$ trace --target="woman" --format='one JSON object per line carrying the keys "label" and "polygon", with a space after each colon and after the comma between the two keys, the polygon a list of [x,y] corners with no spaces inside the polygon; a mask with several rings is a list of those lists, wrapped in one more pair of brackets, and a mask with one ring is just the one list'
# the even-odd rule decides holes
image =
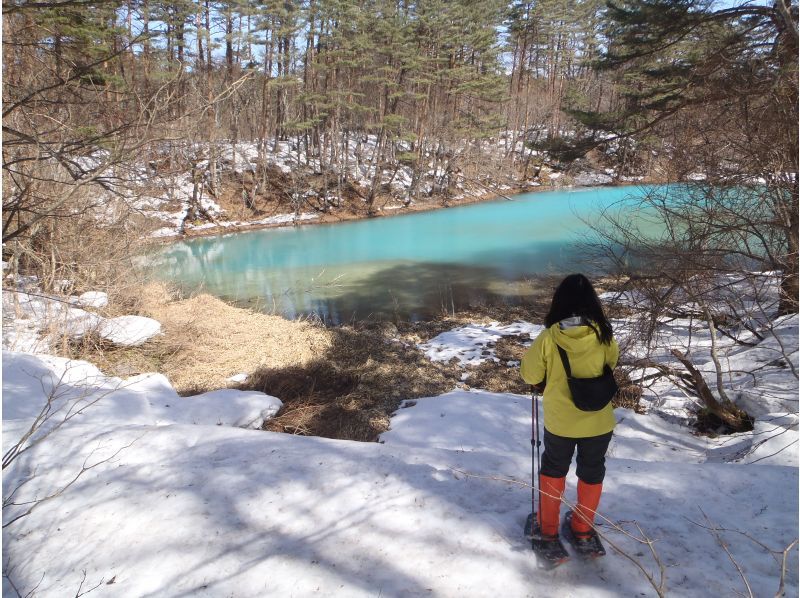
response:
{"label": "woman", "polygon": [[576,378],[600,377],[606,364],[613,369],[618,361],[619,347],[612,335],[612,328],[604,313],[596,293],[589,280],[581,274],[574,274],[565,278],[555,291],[550,309],[545,319],[546,330],[539,335],[523,357],[521,364],[521,377],[543,394],[544,424],[544,451],[540,472],[539,527],[544,541],[557,541],[560,504],[570,463],[577,446],[578,503],[571,520],[571,530],[576,541],[589,542],[594,535],[593,522],[600,499],[605,471],[605,457],[616,421],[611,403],[597,411],[581,411],[573,402],[558,346],[565,350],[572,376]]}

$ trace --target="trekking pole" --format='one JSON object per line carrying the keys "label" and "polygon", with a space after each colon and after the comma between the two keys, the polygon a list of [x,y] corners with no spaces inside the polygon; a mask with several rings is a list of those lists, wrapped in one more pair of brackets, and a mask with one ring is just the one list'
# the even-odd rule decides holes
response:
{"label": "trekking pole", "polygon": [[532,386],[532,415],[531,438],[532,453],[531,464],[531,473],[532,483],[531,502],[532,508],[531,513],[525,525],[525,532],[528,537],[533,538],[535,527],[536,529],[537,503],[537,474],[541,467],[540,462],[539,448],[541,443],[539,438],[538,403],[538,390]]}
{"label": "trekking pole", "polygon": [[[537,500],[536,486],[538,474],[541,467],[540,458],[540,448],[541,442],[539,438],[539,424],[538,395],[538,390],[534,388],[533,391],[532,430],[532,511],[535,518],[537,511],[536,507],[537,505],[536,498]],[[533,454],[534,449],[536,457],[534,461]]]}

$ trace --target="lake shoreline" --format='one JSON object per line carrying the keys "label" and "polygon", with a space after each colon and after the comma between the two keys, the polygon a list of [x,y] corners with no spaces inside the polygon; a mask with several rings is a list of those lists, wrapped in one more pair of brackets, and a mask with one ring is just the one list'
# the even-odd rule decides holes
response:
{"label": "lake shoreline", "polygon": [[[655,183],[653,181],[643,180],[634,182],[620,182],[608,184],[586,186],[564,185],[521,185],[498,191],[491,191],[480,195],[462,196],[450,199],[442,206],[442,198],[435,198],[432,202],[416,203],[407,206],[398,205],[387,208],[388,202],[376,214],[359,213],[344,211],[334,214],[330,212],[314,214],[319,217],[284,222],[270,223],[256,222],[251,224],[245,223],[234,226],[221,225],[200,229],[191,229],[182,234],[178,233],[174,235],[151,238],[152,242],[162,245],[189,239],[229,235],[262,230],[294,227],[327,225],[364,220],[392,217],[417,213],[434,211],[500,200],[514,201],[513,195],[573,189],[588,189],[594,187],[618,188]],[[275,213],[270,217],[289,216],[294,215],[290,213]]]}
{"label": "lake shoreline", "polygon": [[200,289],[246,309],[281,314],[288,318],[309,317],[331,324],[364,319],[417,321],[483,304],[516,306],[528,303],[532,278],[557,278],[573,271],[593,272],[574,240],[582,221],[575,216],[587,210],[595,211],[619,202],[638,202],[638,197],[649,192],[646,186],[556,188],[541,194],[521,194],[512,201],[488,201],[448,212],[430,210],[407,214],[408,218],[380,219],[343,226],[283,228],[279,231],[196,237],[160,247],[150,262],[158,276],[192,294]]}

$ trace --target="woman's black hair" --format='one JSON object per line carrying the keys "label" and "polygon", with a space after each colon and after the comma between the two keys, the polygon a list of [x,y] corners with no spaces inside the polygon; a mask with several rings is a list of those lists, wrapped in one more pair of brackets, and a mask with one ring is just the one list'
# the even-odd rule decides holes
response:
{"label": "woman's black hair", "polygon": [[564,279],[555,290],[550,309],[545,318],[545,324],[548,328],[564,319],[575,316],[580,316],[591,322],[600,342],[606,344],[611,343],[613,333],[611,325],[605,315],[597,295],[590,281],[583,274],[571,274]]}

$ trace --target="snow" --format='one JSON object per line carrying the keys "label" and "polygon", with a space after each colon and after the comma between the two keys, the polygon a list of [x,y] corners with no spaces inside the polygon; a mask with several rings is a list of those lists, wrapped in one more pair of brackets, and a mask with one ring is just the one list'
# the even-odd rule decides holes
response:
{"label": "snow", "polygon": [[50,411],[56,414],[54,419],[71,412],[76,414],[72,420],[100,427],[111,424],[123,425],[132,424],[161,425],[184,424],[217,425],[257,428],[276,413],[282,405],[280,400],[260,392],[224,389],[190,397],[180,397],[164,375],[154,373],[138,375],[124,380],[106,376],[91,363],[52,356],[3,351],[3,419],[29,426],[51,399]]}
{"label": "snow", "polygon": [[[243,392],[240,405],[232,406],[236,390],[179,399],[160,376],[131,379],[25,453],[4,476],[7,489],[36,468],[37,475],[19,490],[18,501],[65,486],[83,466],[93,466],[57,497],[5,529],[4,562],[16,586],[27,590],[39,582],[39,596],[75,594],[86,571],[86,584],[99,596],[195,595],[458,596],[534,595],[609,596],[653,594],[634,564],[614,553],[594,563],[571,562],[552,572],[540,570],[520,531],[530,507],[530,397],[462,391],[419,400],[396,414],[380,445],[303,437],[236,428],[261,404]],[[612,445],[601,513],[612,521],[601,526],[608,540],[653,571],[655,563],[638,542],[621,531],[636,533],[636,521],[654,542],[658,556],[667,568],[668,588],[680,596],[730,595],[741,583],[731,562],[705,526],[737,531],[720,531],[754,587],[776,591],[779,566],[774,557],[737,532],[749,533],[777,551],[792,542],[797,526],[797,467],[714,463],[704,458],[714,454],[698,443],[672,438],[657,417],[617,410],[625,426]],[[4,356],[4,451],[28,425],[36,409],[24,406],[44,377],[53,382],[67,368],[70,385],[93,376],[91,386],[110,388],[120,381],[98,378],[92,366],[7,352]],[[637,428],[651,447],[644,453],[629,440]],[[797,592],[797,571],[791,558],[786,592]],[[575,501],[574,479],[570,477],[566,500]],[[8,521],[20,508],[7,508],[3,515]]]}
{"label": "snow", "polygon": [[176,236],[179,234],[177,230],[173,228],[169,227],[163,227],[151,232],[150,236],[154,238],[161,238],[165,237]]}
{"label": "snow", "polygon": [[[796,314],[775,318],[772,314],[777,308],[780,278],[777,272],[751,273],[741,277],[725,276],[719,278],[716,302],[709,302],[709,309],[722,319],[736,309],[736,320],[743,320],[752,329],[759,330],[763,341],[744,327],[730,329],[728,337],[718,332],[715,339],[717,355],[721,363],[724,384],[729,398],[755,418],[776,413],[796,413],[798,409],[797,377],[798,367],[798,327],[800,323]],[[615,334],[622,345],[626,345],[629,359],[648,357],[652,362],[682,369],[670,350],[677,349],[690,356],[711,388],[716,388],[716,367],[711,356],[712,338],[708,324],[698,317],[665,317],[660,319],[655,336],[655,345],[647,348],[636,330],[635,319],[613,321]],[[653,408],[664,414],[685,418],[690,417],[692,402],[676,390],[671,382],[661,381],[646,388],[644,400]],[[638,292],[624,291],[617,293],[604,293],[600,297],[604,303],[616,303],[649,318],[650,300]],[[630,374],[631,378],[637,380],[656,371],[651,368],[636,368]],[[680,309],[685,313],[700,309],[676,294]]]}
{"label": "snow", "polygon": [[160,323],[153,319],[140,316],[122,316],[114,318],[107,318],[74,306],[81,305],[97,307],[107,303],[106,293],[90,292],[77,297],[61,297],[34,292],[4,291],[2,296],[3,304],[3,348],[34,353],[47,353],[54,344],[64,337],[79,339],[88,334],[92,333],[109,342],[122,346],[138,346],[160,333]]}
{"label": "snow", "polygon": [[[152,238],[169,238],[193,231],[202,231],[217,227],[226,228],[273,224],[268,218],[253,223],[237,220],[223,209],[213,193],[220,191],[212,182],[212,172],[225,181],[251,180],[258,163],[266,164],[293,179],[298,199],[310,199],[314,208],[331,200],[330,192],[322,192],[310,181],[330,166],[319,153],[309,152],[301,140],[266,140],[262,143],[226,139],[211,143],[171,142],[156,148],[151,161],[133,165],[112,165],[111,155],[101,149],[88,156],[71,156],[72,161],[83,166],[85,177],[103,177],[114,189],[96,189],[100,200],[94,213],[99,223],[120,224],[128,222],[132,212],[148,218],[154,223]],[[415,173],[411,166],[398,162],[380,169],[379,184],[388,186],[394,199],[400,201],[407,200],[412,181],[416,178],[421,193],[429,193],[447,183],[462,191],[460,197],[486,197],[487,185],[466,178],[458,167],[454,170],[441,162],[442,148],[438,142],[419,148],[421,172]],[[527,156],[540,156],[552,167],[557,163],[548,153],[526,149],[525,142],[543,139],[550,133],[543,127],[533,131],[498,131],[497,135],[480,141],[452,140],[448,142],[447,153],[457,166],[464,158],[471,162],[477,157],[490,166],[507,161],[510,151]],[[376,174],[376,166],[372,161],[376,155],[377,135],[322,136],[319,141],[323,147],[336,146],[345,169],[341,173],[342,179],[363,189],[370,187]],[[642,176],[621,176],[612,169],[588,165],[574,179],[559,172],[550,172],[546,165],[539,181],[515,180],[513,176],[488,185],[505,190],[527,186],[599,185],[612,184],[617,177],[626,182],[642,181]],[[208,221],[198,222],[186,220],[194,197],[210,217]],[[319,216],[305,213],[294,219],[291,214],[280,214],[285,220],[274,224],[283,225]],[[613,160],[619,148],[617,141],[609,138],[605,153]],[[398,155],[411,150],[410,143],[397,140]],[[705,173],[695,171],[686,178],[691,181],[705,181]],[[555,132],[566,139],[577,135],[572,129]],[[234,186],[228,191],[241,192],[243,188]],[[257,175],[271,177],[271,171]],[[212,155],[217,167],[211,168]]]}
{"label": "snow", "polygon": [[[298,214],[283,214],[256,220],[243,221],[235,220],[218,220],[212,223],[206,223],[189,227],[194,231],[212,230],[218,228],[242,228],[254,226],[268,226],[292,224],[309,221],[319,218],[318,214],[303,213]],[[179,235],[178,229],[174,228],[160,228],[153,232],[150,236],[156,238],[175,236]]]}
{"label": "snow", "polygon": [[101,308],[107,306],[108,302],[108,297],[107,293],[96,291],[89,291],[91,292],[86,292],[78,296],[74,301],[75,304],[81,307]]}
{"label": "snow", "polygon": [[606,173],[582,172],[574,177],[573,183],[578,186],[589,186],[609,184],[613,182],[613,177]]}
{"label": "snow", "polygon": [[[297,181],[323,172],[329,167],[321,155],[310,153],[300,140],[268,140],[262,144],[246,141],[220,140],[211,143],[171,144],[160,149],[164,153],[149,163],[127,167],[123,184],[116,185],[113,191],[97,190],[104,197],[96,211],[98,222],[117,223],[124,221],[132,211],[149,218],[156,223],[152,238],[169,238],[188,232],[218,227],[225,228],[292,223],[319,216],[305,213],[296,218],[289,213],[253,222],[236,220],[222,208],[212,193],[211,172],[231,180],[251,180],[258,163],[264,163]],[[486,183],[472,181],[441,163],[441,149],[438,144],[419,148],[422,171],[415,174],[411,166],[398,162],[380,169],[380,184],[387,185],[395,201],[406,200],[415,177],[422,192],[427,193],[447,182],[460,190],[463,197],[486,196]],[[342,179],[362,188],[369,188],[376,173],[376,165],[372,163],[378,139],[377,135],[333,138],[323,135],[319,142],[326,146],[336,145],[345,165]],[[511,148],[510,139],[516,138],[516,151],[547,158],[546,153],[524,149],[524,139],[548,134],[504,131],[496,137],[474,142],[452,141],[448,149],[452,159],[457,161],[466,156],[473,160],[476,153],[489,163],[505,161]],[[74,158],[86,164],[87,174],[102,175],[111,169],[107,152],[98,151],[93,155]],[[321,191],[309,182],[296,190],[296,199],[309,199],[315,205],[334,202],[335,194]],[[599,172],[588,171],[578,174],[576,185],[609,184],[615,171],[606,168]],[[211,218],[203,222],[186,221],[194,197]],[[542,182],[516,180],[512,178],[488,184],[500,190],[509,190],[524,184],[539,186]],[[572,181],[558,172],[546,174],[547,184],[557,186]],[[402,153],[412,150],[408,142],[397,141],[397,150]],[[574,137],[575,131],[559,131],[560,136]],[[215,156],[216,168],[211,168],[211,156]],[[269,178],[272,172],[257,174]],[[183,166],[184,171],[174,169],[175,165]],[[113,181],[120,176],[115,170]],[[272,223],[272,218],[283,218]]]}
{"label": "snow", "polygon": [[122,346],[138,346],[160,333],[161,329],[161,324],[157,321],[151,318],[140,316],[129,315],[106,319],[98,326],[98,332],[101,337],[115,344]]}
{"label": "snow", "polygon": [[221,389],[186,398],[178,398],[170,414],[171,421],[175,423],[200,424],[214,423],[218,425],[238,427],[252,429],[260,429],[265,422],[276,414],[282,405],[280,400],[264,393],[253,391],[241,391],[229,389]]}
{"label": "snow", "polygon": [[72,306],[68,299],[35,293],[4,291],[2,296],[3,300],[3,347],[8,348],[24,349],[30,351],[46,352],[57,336],[67,336],[73,338],[78,338],[97,329],[104,320],[101,316]]}
{"label": "snow", "polygon": [[[745,590],[737,564],[758,596],[776,594],[783,550],[798,537],[797,315],[771,321],[770,334],[754,346],[727,345],[725,377],[738,399],[762,406],[751,432],[713,438],[693,435],[685,417],[688,399],[668,384],[646,391],[647,414],[616,408],[617,427],[609,449],[600,520],[609,555],[594,562],[571,561],[552,571],[542,570],[521,533],[530,505],[532,399],[528,396],[465,389],[403,403],[378,443],[363,443],[265,432],[259,428],[281,408],[281,399],[257,392],[226,389],[181,398],[162,374],[143,374],[124,379],[107,376],[90,363],[28,352],[3,351],[3,452],[17,457],[4,469],[3,550],[3,592],[52,596],[74,595],[91,588],[95,596],[467,596],[559,596],[586,597],[655,595],[635,561],[658,577],[659,562],[665,567],[668,596],[732,595]],[[457,359],[464,369],[495,357],[493,345],[507,336],[526,346],[543,328],[526,322],[493,323],[462,326],[421,345],[431,360]],[[35,331],[42,309],[58,309],[32,295],[5,293]],[[787,558],[786,595],[798,595],[797,549]],[[681,323],[664,322],[665,332],[676,343],[689,344]],[[701,362],[710,340],[701,334],[690,343]],[[565,502],[575,503],[575,476],[569,474]],[[619,335],[634,334],[624,320],[614,324]],[[653,541],[655,559],[641,535]]]}
{"label": "snow", "polygon": [[506,336],[528,335],[534,339],[544,328],[540,325],[535,325],[524,322],[518,322],[508,325],[502,325],[498,322],[492,322],[487,325],[477,324],[471,324],[442,333],[428,341],[419,345],[427,357],[433,361],[448,362],[455,357],[461,365],[477,365],[488,360],[499,361],[493,348],[497,341]]}

